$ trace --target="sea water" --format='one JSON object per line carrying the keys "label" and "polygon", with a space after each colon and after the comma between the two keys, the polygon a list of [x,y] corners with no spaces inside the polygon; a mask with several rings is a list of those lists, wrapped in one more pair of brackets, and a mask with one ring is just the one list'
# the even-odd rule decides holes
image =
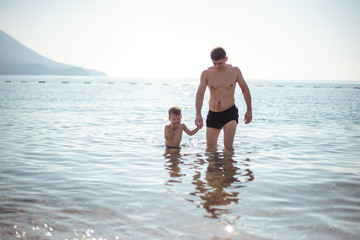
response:
{"label": "sea water", "polygon": [[[195,109],[194,104],[198,83],[197,79],[120,79],[100,77],[73,77],[1,76],[0,81],[0,239],[217,239],[359,239],[360,233],[360,93],[360,82],[248,81],[253,101],[253,122],[247,126],[242,122],[245,106],[239,87],[236,92],[236,104],[239,109],[240,119],[234,143],[234,152],[224,151],[221,134],[218,148],[210,151],[206,148],[205,127],[191,138],[184,133],[181,152],[166,153],[164,146],[164,126],[168,124],[167,113],[169,107],[176,104],[183,109],[183,121],[190,129],[194,129]],[[206,92],[202,114],[205,119],[208,109],[208,91]]]}

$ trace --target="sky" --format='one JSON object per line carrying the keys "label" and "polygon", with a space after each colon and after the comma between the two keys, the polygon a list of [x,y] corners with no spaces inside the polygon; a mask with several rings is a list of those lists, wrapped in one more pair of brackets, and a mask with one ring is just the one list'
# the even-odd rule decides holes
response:
{"label": "sky", "polygon": [[301,80],[360,81],[360,1],[355,0],[186,0],[62,0],[0,0],[0,29],[35,51],[53,60],[64,63],[104,71],[109,77],[140,78],[199,78],[202,71],[211,66],[210,52],[213,47],[220,46],[226,50],[229,64],[240,67],[245,79],[276,80]]}

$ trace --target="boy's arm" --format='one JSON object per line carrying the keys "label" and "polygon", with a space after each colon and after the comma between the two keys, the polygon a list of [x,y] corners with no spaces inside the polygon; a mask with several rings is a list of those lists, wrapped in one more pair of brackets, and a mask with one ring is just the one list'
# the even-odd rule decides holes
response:
{"label": "boy's arm", "polygon": [[198,126],[194,129],[193,130],[189,130],[185,124],[184,125],[184,131],[190,136],[191,136],[197,133],[201,128]]}
{"label": "boy's arm", "polygon": [[164,131],[164,136],[166,141],[170,141],[174,136],[174,132],[171,128],[170,126],[166,125]]}

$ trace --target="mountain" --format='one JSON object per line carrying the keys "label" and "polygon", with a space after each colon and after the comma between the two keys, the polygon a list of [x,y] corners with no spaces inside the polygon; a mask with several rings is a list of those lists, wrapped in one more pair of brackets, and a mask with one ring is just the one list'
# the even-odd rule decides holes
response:
{"label": "mountain", "polygon": [[4,32],[0,30],[0,75],[67,75],[90,76],[106,76],[106,74],[102,72],[92,69],[87,69],[57,62],[49,59],[37,53],[19,42],[15,39]]}

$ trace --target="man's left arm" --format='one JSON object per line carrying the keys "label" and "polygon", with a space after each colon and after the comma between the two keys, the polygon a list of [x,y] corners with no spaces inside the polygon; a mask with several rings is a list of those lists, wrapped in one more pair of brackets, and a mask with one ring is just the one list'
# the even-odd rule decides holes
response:
{"label": "man's left arm", "polygon": [[244,79],[242,74],[239,68],[236,68],[237,72],[237,80],[240,87],[246,104],[247,110],[245,114],[244,119],[245,124],[247,124],[251,122],[252,120],[252,109],[251,96],[250,91],[247,84]]}

